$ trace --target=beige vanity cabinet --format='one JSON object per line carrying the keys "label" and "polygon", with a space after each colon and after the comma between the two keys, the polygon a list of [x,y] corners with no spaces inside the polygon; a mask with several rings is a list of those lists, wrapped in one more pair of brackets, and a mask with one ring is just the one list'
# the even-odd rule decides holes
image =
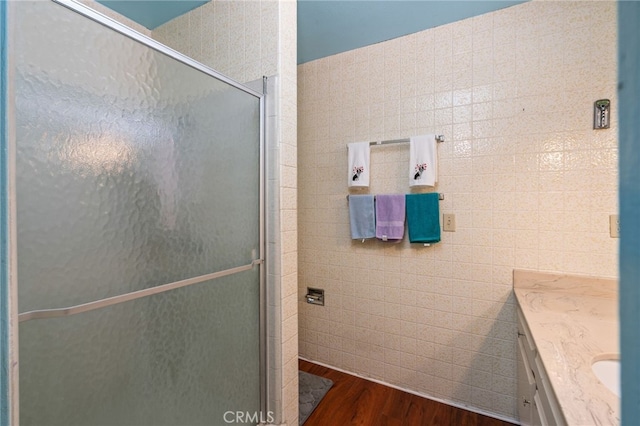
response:
{"label": "beige vanity cabinet", "polygon": [[518,331],[517,372],[517,390],[518,416],[522,425],[562,426],[566,424],[537,352],[533,339],[520,309],[518,307],[518,318],[517,327]]}

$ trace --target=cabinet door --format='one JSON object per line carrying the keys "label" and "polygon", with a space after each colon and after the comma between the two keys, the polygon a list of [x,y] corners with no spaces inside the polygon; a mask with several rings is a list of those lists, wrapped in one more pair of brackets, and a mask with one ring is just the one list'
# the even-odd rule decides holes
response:
{"label": "cabinet door", "polygon": [[540,395],[536,390],[533,400],[533,408],[532,413],[533,419],[533,426],[548,426],[549,424],[545,415],[544,409],[540,399]]}
{"label": "cabinet door", "polygon": [[518,336],[518,364],[517,391],[518,413],[519,419],[522,425],[541,424],[534,422],[533,413],[533,400],[536,389],[535,381],[526,354],[524,336]]}
{"label": "cabinet door", "polygon": [[538,409],[544,413],[545,417],[549,423],[558,426],[562,426],[567,425],[563,415],[552,387],[550,383],[542,362],[538,356],[536,356],[535,363],[538,373],[536,377],[536,387],[539,397],[541,405]]}

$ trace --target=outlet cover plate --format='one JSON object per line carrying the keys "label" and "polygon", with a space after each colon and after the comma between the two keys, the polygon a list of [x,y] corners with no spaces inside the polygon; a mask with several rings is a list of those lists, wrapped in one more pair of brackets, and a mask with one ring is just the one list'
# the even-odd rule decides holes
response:
{"label": "outlet cover plate", "polygon": [[454,232],[456,229],[455,215],[453,214],[443,214],[443,231],[450,232]]}
{"label": "outlet cover plate", "polygon": [[615,214],[616,215],[610,215],[609,217],[610,233],[610,237],[613,238],[620,238],[620,226],[619,215]]}

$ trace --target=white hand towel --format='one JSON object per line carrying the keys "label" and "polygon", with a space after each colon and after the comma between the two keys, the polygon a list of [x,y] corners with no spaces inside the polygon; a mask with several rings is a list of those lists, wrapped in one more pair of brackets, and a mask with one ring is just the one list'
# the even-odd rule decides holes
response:
{"label": "white hand towel", "polygon": [[428,135],[414,136],[410,138],[410,165],[409,169],[410,187],[419,186],[436,186],[438,169],[437,166],[437,143],[435,134]]}
{"label": "white hand towel", "polygon": [[348,187],[368,187],[370,179],[370,146],[368,142],[356,142],[348,144]]}

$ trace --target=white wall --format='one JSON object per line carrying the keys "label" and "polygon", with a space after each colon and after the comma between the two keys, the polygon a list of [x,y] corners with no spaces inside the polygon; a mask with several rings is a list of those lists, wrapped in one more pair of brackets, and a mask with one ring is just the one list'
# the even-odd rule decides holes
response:
{"label": "white wall", "polygon": [[[616,32],[615,2],[531,2],[298,66],[299,156],[299,294],[304,295],[307,285],[326,289],[326,307],[308,305],[299,297],[300,356],[443,400],[510,419],[516,417],[516,350],[515,303],[512,293],[512,270],[516,268],[617,277],[618,240],[609,238],[608,214],[617,213]],[[440,213],[455,213],[458,231],[442,234],[442,242],[427,248],[417,245],[351,241],[349,234],[346,171],[346,143],[354,141],[392,139],[427,133],[444,134],[448,141],[439,145],[440,175],[436,191],[445,194]],[[372,147],[371,193],[407,193],[408,146]],[[594,100],[611,98],[613,123],[610,130],[592,130]]]}

